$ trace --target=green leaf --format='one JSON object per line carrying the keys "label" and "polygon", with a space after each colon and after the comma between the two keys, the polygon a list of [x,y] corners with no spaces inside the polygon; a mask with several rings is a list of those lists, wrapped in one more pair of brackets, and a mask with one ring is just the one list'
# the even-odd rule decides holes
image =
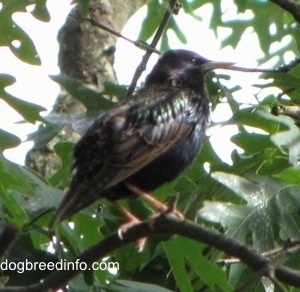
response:
{"label": "green leaf", "polygon": [[25,1],[5,1],[1,10],[0,27],[0,31],[5,33],[0,33],[0,46],[5,46],[9,47],[12,52],[21,60],[30,64],[35,65],[40,65],[41,63],[39,56],[34,44],[30,38],[25,31],[16,24],[12,19],[12,14],[18,11],[24,12],[26,7]]}
{"label": "green leaf", "polygon": [[157,285],[139,282],[127,280],[117,280],[115,284],[108,286],[114,291],[119,292],[123,291],[141,292],[139,291],[148,292],[172,292],[172,290],[167,289]]}
{"label": "green leaf", "polygon": [[39,20],[47,22],[50,20],[50,15],[46,5],[47,0],[39,0],[35,2],[34,10],[31,12],[33,16]]}
{"label": "green leaf", "polygon": [[183,1],[182,3],[184,11],[192,16],[196,19],[200,21],[202,20],[201,17],[198,16],[194,14],[194,11],[206,4],[205,3],[201,1],[195,0],[191,0],[193,1]]}
{"label": "green leaf", "polygon": [[29,134],[28,136],[28,140],[33,141],[35,149],[40,149],[47,145],[49,141],[53,139],[60,131],[63,127],[63,125],[59,126],[59,127],[55,125],[48,123],[47,124],[43,124],[39,125],[38,130],[35,132]]}
{"label": "green leaf", "polygon": [[246,152],[251,153],[258,153],[264,151],[264,149],[269,147],[270,148],[275,146],[272,142],[271,144],[270,136],[256,133],[241,132],[237,134],[232,136],[230,140],[238,146],[245,150]]}
{"label": "green leaf", "polygon": [[276,175],[276,177],[292,184],[299,184],[300,180],[300,169],[298,168],[292,167],[288,167],[281,172]]}
{"label": "green leaf", "polygon": [[[73,223],[76,228],[70,228],[68,222],[63,222],[57,226],[56,230],[59,234],[60,238],[64,244],[66,248],[65,252],[62,254],[62,258],[71,259],[78,255],[93,244],[100,241],[103,237],[102,233],[98,231],[103,224],[103,221],[98,218],[92,217],[91,215],[84,212],[80,212],[71,217]],[[109,272],[104,270],[104,278],[107,277]],[[87,226],[89,227],[89,231],[87,233]],[[61,199],[64,198],[62,194]]]}
{"label": "green leaf", "polygon": [[225,27],[229,27],[233,29],[234,30],[234,34],[229,34],[226,38],[222,40],[222,47],[231,46],[234,48],[236,48],[239,43],[242,36],[245,31],[249,26],[249,23],[243,20],[231,20],[229,24],[227,22],[225,26]]}
{"label": "green leaf", "polygon": [[164,248],[177,284],[181,291],[193,291],[197,290],[192,284],[192,280],[189,275],[187,267],[194,271],[204,284],[207,285],[210,291],[216,291],[217,287],[223,289],[222,291],[232,291],[232,288],[226,279],[224,272],[214,264],[208,261],[202,254],[204,246],[199,243],[179,236],[163,243]]}
{"label": "green leaf", "polygon": [[299,68],[295,67],[288,72],[286,73],[265,73],[261,75],[261,79],[262,78],[267,80],[271,78],[273,79],[273,81],[272,85],[276,86],[283,90],[288,92],[293,89],[297,89],[299,88],[300,76],[300,72]]}
{"label": "green leaf", "polygon": [[218,202],[206,202],[199,214],[205,219],[222,225],[231,237],[244,243],[250,230],[254,247],[260,251],[267,250],[275,246],[275,231],[274,226],[277,225],[285,238],[298,238],[300,234],[299,226],[294,215],[300,203],[298,197],[299,187],[293,186],[269,177],[257,176],[251,175],[248,179],[232,174],[221,172],[214,172],[212,177],[231,190],[243,200],[238,204]]}
{"label": "green leaf", "polygon": [[61,166],[59,170],[49,179],[49,182],[54,186],[59,186],[63,188],[69,186],[70,182],[70,172],[73,159],[72,158],[72,152],[74,145],[73,143],[69,142],[65,142],[63,143],[58,143],[54,146],[54,150],[55,152],[59,157],[61,161]]}
{"label": "green leaf", "polygon": [[28,102],[18,98],[7,93],[3,94],[2,92],[2,96],[0,96],[3,100],[13,108],[20,114],[24,117],[24,119],[31,123],[33,123],[37,121],[43,121],[43,119],[40,115],[40,112],[46,110],[44,107]]}
{"label": "green leaf", "polygon": [[[10,216],[10,222],[17,225],[17,226],[22,227],[25,222],[26,224],[29,220],[29,218],[27,214],[22,207],[14,198],[9,192],[9,191],[5,186],[1,180],[0,182],[0,188],[1,204],[1,208],[3,209],[4,205],[7,210],[7,214],[3,213],[3,214],[0,219],[8,219]],[[0,171],[0,176],[2,173],[2,171]]]}
{"label": "green leaf", "polygon": [[180,41],[185,44],[187,43],[187,40],[183,32],[180,28],[180,27],[175,20],[173,16],[170,20],[169,25],[168,23],[168,28],[172,30]]}
{"label": "green leaf", "polygon": [[5,74],[0,74],[0,98],[1,98],[9,105],[13,108],[19,113],[29,122],[33,123],[36,121],[43,121],[39,114],[42,111],[47,110],[41,106],[28,102],[25,101],[14,96],[10,94],[5,91],[5,88],[15,82],[15,78],[9,75]]}
{"label": "green leaf", "polygon": [[272,135],[271,139],[276,145],[281,146],[288,146],[290,145],[300,137],[300,133],[299,128],[295,125],[294,120],[288,117],[282,116],[280,118],[281,121],[285,122],[285,124],[290,126],[289,130],[287,131],[281,131],[273,135]]}
{"label": "green leaf", "polygon": [[90,6],[89,4],[90,0],[86,1],[88,0],[78,0],[78,4],[80,5],[80,11],[83,16],[87,16],[90,10]]}
{"label": "green leaf", "polygon": [[[234,1],[235,7],[228,6],[229,11],[237,10],[237,14],[228,19],[228,17],[223,17],[224,11],[221,6],[222,1],[209,1],[213,8],[212,16],[210,22],[210,26],[218,36],[219,29],[225,28],[227,32],[226,38],[222,42],[222,47],[228,46],[237,47],[244,36],[244,33],[250,29],[257,37],[261,48],[265,55],[259,59],[260,65],[274,57],[277,64],[281,64],[285,62],[284,55],[288,50],[297,54],[297,49],[295,43],[298,39],[294,35],[297,26],[291,14],[286,12],[285,10],[270,1],[244,1],[238,0]],[[271,33],[270,28],[274,28]]]}
{"label": "green leaf", "polygon": [[98,112],[106,110],[112,107],[114,104],[112,101],[106,98],[100,93],[86,86],[81,82],[77,80],[66,75],[60,74],[62,75],[51,76],[51,79],[63,86],[73,97],[82,103],[86,108],[88,112]]}
{"label": "green leaf", "polygon": [[145,41],[146,41],[153,35],[162,19],[165,9],[165,5],[162,5],[162,2],[157,0],[153,0],[152,2],[151,0],[147,6],[148,11],[145,19],[144,19],[142,24],[140,34],[139,32],[138,40]]}
{"label": "green leaf", "polygon": [[32,171],[25,167],[13,163],[7,160],[1,155],[0,158],[0,202],[2,209],[2,218],[7,218],[10,222],[15,224],[20,227],[24,226],[25,224],[29,223],[30,217],[34,217],[42,213],[52,207],[57,205],[60,200],[61,195],[61,191],[58,190],[51,187],[40,177]]}
{"label": "green leaf", "polygon": [[117,97],[120,99],[124,97],[126,95],[127,91],[127,86],[117,84],[110,82],[107,81],[102,84],[104,88],[102,94],[105,95],[112,97]]}
{"label": "green leaf", "polygon": [[17,146],[21,143],[21,140],[16,136],[1,129],[0,130],[0,150],[2,153],[5,149],[12,148],[13,148]]}
{"label": "green leaf", "polygon": [[261,129],[271,134],[275,134],[282,130],[286,130],[293,127],[293,121],[289,118],[282,116],[277,116],[277,117],[273,115],[269,112],[269,108],[265,106],[262,106],[258,108],[248,108],[242,109],[236,112],[231,119],[230,122],[235,123],[242,125],[246,125]]}
{"label": "green leaf", "polygon": [[0,88],[1,92],[4,91],[4,88],[9,86],[15,83],[16,79],[14,76],[7,74],[0,74]]}

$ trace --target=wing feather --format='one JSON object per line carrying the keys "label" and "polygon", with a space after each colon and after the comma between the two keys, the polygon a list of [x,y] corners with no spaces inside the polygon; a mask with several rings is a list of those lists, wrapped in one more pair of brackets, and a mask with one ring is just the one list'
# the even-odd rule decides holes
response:
{"label": "wing feather", "polygon": [[[111,180],[105,184],[105,189],[115,185],[135,173],[172,147],[178,140],[183,139],[191,132],[194,126],[186,120],[186,111],[188,110],[185,104],[186,102],[181,95],[181,93],[176,91],[176,94],[166,97],[162,96],[165,106],[169,108],[169,113],[165,114],[163,118],[157,118],[157,114],[161,110],[162,104],[162,100],[154,97],[152,103],[149,102],[146,108],[144,108],[136,106],[137,110],[134,108],[128,110],[127,114],[132,116],[124,118],[125,121],[133,121],[128,123],[124,122],[120,135],[115,135],[116,138],[113,144],[114,146],[103,169],[97,176],[101,176],[102,171],[111,174]],[[176,98],[179,104],[182,99],[182,104],[175,109],[173,105]],[[141,108],[143,113],[139,112]]]}
{"label": "wing feather", "polygon": [[[89,182],[96,181],[100,189],[106,189],[116,184],[130,176],[139,170],[172,147],[177,141],[187,136],[193,130],[193,125],[186,121],[186,115],[189,107],[181,92],[175,90],[171,93],[161,92],[160,96],[149,96],[146,103],[142,99],[138,102],[122,105],[115,108],[102,118],[86,135],[75,151],[75,169],[78,165],[78,172],[82,168],[85,172],[88,168],[92,170],[88,180],[93,176],[93,179]],[[92,164],[87,167],[82,167],[84,159],[90,163],[91,159],[86,159],[87,154],[93,156],[94,165]],[[92,153],[90,153],[91,144],[95,145]],[[100,186],[100,182],[104,185]]]}
{"label": "wing feather", "polygon": [[159,156],[170,149],[178,140],[183,139],[193,131],[194,125],[188,121],[188,114],[191,110],[192,104],[188,104],[182,93],[176,90],[172,92],[163,90],[158,96],[149,93],[147,99],[134,100],[120,105],[105,113],[87,132],[77,144],[74,151],[75,160],[74,165],[75,175],[69,190],[60,206],[52,222],[54,225],[95,201],[97,197],[101,197],[101,192],[119,183],[132,175],[154,160]]}

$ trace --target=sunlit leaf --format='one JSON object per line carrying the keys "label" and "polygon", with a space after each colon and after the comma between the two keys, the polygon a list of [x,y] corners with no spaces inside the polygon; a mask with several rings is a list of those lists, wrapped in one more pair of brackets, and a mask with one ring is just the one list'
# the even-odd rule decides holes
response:
{"label": "sunlit leaf", "polygon": [[256,176],[252,176],[248,179],[227,173],[217,172],[212,174],[213,178],[230,189],[242,199],[239,205],[231,203],[217,202],[206,202],[199,214],[204,218],[210,221],[221,224],[230,236],[240,241],[245,242],[250,230],[251,232],[254,247],[260,250],[267,250],[273,247],[275,243],[274,232],[274,226],[278,225],[282,232],[288,238],[298,238],[300,235],[300,230],[293,216],[291,211],[298,208],[300,202],[296,195],[299,191],[299,187],[292,187],[280,181],[266,177]]}
{"label": "sunlit leaf", "polygon": [[51,76],[51,79],[63,86],[72,96],[83,104],[86,108],[88,112],[100,112],[107,109],[111,108],[114,103],[110,100],[106,98],[100,93],[86,86],[81,82],[77,80],[66,75],[58,75],[56,76]]}

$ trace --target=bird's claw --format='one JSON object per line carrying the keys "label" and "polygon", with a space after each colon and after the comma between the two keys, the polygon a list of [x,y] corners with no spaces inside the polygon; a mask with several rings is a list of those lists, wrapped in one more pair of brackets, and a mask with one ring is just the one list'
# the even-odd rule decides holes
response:
{"label": "bird's claw", "polygon": [[[133,216],[132,216],[129,221],[125,223],[120,226],[117,232],[119,238],[122,240],[124,239],[124,235],[129,229],[137,224],[141,223],[142,221],[137,218]],[[147,239],[146,237],[142,237],[144,238],[140,238],[136,243],[136,246],[139,252],[142,252],[146,244]]]}

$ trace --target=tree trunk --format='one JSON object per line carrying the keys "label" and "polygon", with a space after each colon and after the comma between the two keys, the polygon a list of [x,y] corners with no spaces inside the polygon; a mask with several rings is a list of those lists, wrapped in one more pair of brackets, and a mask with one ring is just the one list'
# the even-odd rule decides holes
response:
{"label": "tree trunk", "polygon": [[[62,73],[76,79],[93,88],[101,91],[103,81],[117,82],[115,72],[113,67],[114,61],[114,55],[117,38],[108,32],[92,25],[89,21],[85,21],[76,16],[79,7],[75,7],[68,16],[65,23],[60,30],[58,34],[59,49],[58,64]],[[109,27],[118,32],[120,32],[131,16],[141,7],[149,1],[145,0],[97,0],[95,1],[90,1],[90,12],[97,21]],[[38,149],[34,148],[28,152],[26,159],[26,165],[47,178],[51,177],[60,167],[60,159],[56,155],[53,150],[54,145],[59,142],[68,141],[76,142],[79,138],[78,133],[73,131],[70,126],[66,126],[61,131],[52,141],[42,148]],[[53,107],[53,113],[62,113],[77,114],[85,111],[84,106],[79,102],[73,98],[62,88]]]}

